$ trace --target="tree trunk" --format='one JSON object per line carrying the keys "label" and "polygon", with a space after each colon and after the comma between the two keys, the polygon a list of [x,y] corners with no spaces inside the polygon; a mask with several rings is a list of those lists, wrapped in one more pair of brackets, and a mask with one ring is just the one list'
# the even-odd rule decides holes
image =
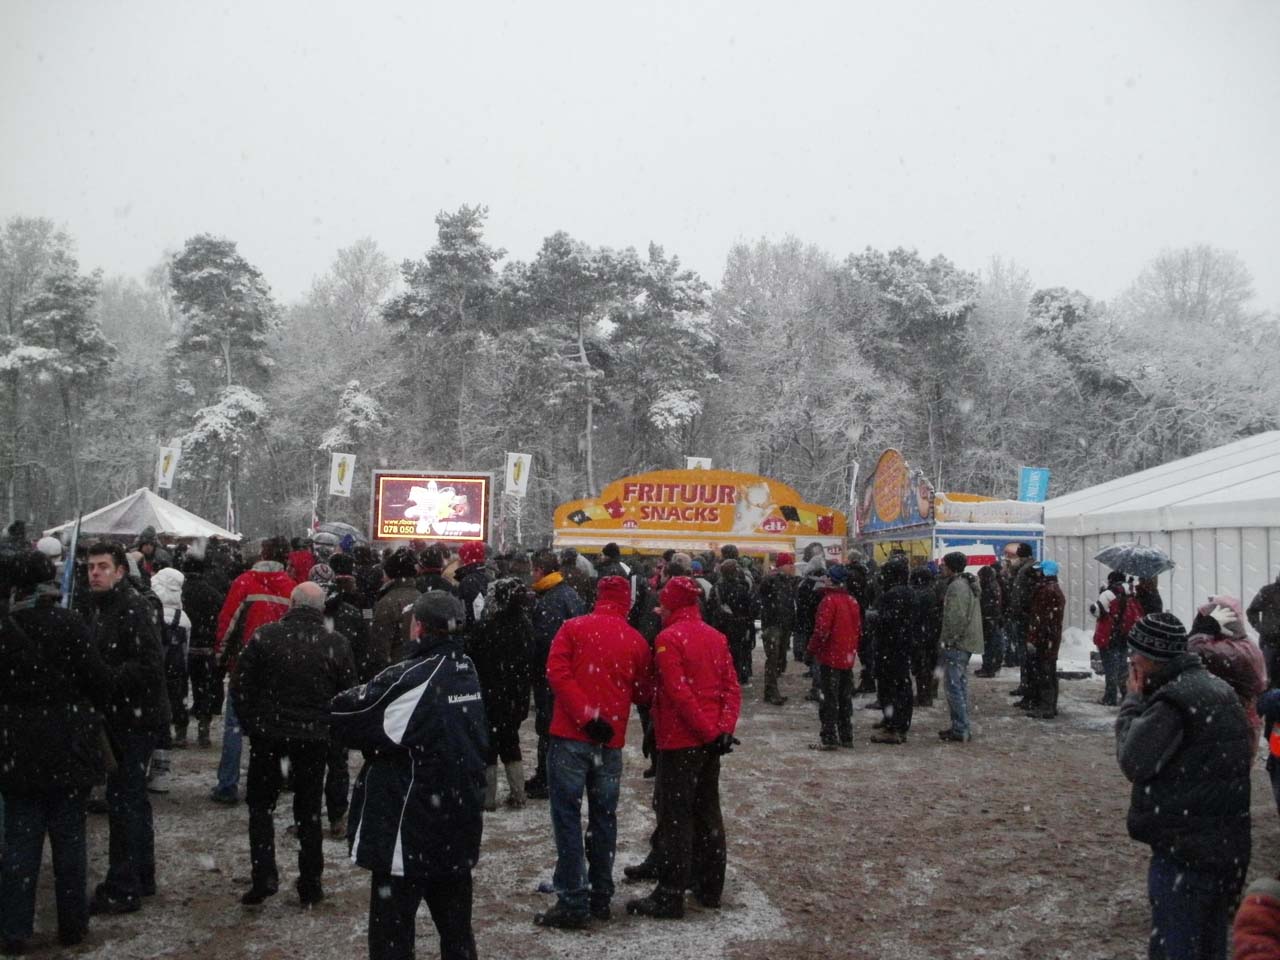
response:
{"label": "tree trunk", "polygon": [[589,375],[592,370],[585,349],[585,337],[584,322],[580,319],[578,323],[578,332],[577,343],[580,363],[587,374],[586,383],[586,414],[585,427],[586,433],[584,447],[588,496],[594,496],[598,493],[595,481],[593,453],[593,384]]}

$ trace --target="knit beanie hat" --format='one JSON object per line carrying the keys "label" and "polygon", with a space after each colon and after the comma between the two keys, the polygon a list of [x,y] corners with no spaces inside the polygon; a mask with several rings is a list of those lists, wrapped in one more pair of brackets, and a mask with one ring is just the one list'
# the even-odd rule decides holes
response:
{"label": "knit beanie hat", "polygon": [[308,578],[311,582],[322,584],[326,584],[332,582],[334,578],[334,572],[331,566],[325,563],[318,563],[313,565],[309,573]]}
{"label": "knit beanie hat", "polygon": [[469,541],[461,545],[459,552],[459,556],[460,560],[463,565],[470,565],[478,563],[483,563],[485,560],[485,546],[483,542],[475,541]]}
{"label": "knit beanie hat", "polygon": [[673,611],[698,603],[702,596],[702,589],[689,577],[680,576],[670,579],[660,592],[660,603],[666,610]]}
{"label": "knit beanie hat", "polygon": [[1132,648],[1141,654],[1153,660],[1167,660],[1186,652],[1188,636],[1185,628],[1181,621],[1173,614],[1162,612],[1145,615],[1134,626],[1129,635],[1129,642]]}

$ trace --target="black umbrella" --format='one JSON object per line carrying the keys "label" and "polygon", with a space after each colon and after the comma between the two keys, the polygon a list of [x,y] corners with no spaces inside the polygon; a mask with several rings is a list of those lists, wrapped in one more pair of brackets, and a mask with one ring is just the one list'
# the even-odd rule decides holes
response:
{"label": "black umbrella", "polygon": [[1110,568],[1126,575],[1141,579],[1152,578],[1174,568],[1175,564],[1164,551],[1149,545],[1130,542],[1123,542],[1108,546],[1095,555],[1094,559]]}

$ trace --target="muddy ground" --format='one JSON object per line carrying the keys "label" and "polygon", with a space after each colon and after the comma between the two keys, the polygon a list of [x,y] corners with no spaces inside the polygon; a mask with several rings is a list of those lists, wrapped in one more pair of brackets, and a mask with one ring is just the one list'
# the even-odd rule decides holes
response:
{"label": "muddy ground", "polygon": [[[1010,707],[1012,679],[970,679],[976,738],[967,745],[942,744],[935,732],[948,724],[944,707],[918,711],[909,743],[898,748],[867,743],[876,714],[856,703],[857,749],[828,754],[806,749],[816,737],[816,709],[800,698],[806,685],[793,663],[782,684],[791,700],[781,709],[759,704],[760,686],[746,690],[739,748],[725,762],[722,784],[730,863],[724,906],[719,913],[691,908],[683,921],[665,923],[625,917],[622,899],[647,889],[619,884],[614,921],[583,934],[534,929],[529,918],[553,900],[536,889],[550,877],[554,856],[546,802],[487,816],[481,865],[476,872],[475,929],[482,958],[729,958],[739,960],[951,958],[1108,960],[1146,956],[1145,850],[1124,833],[1127,785],[1113,761],[1112,711],[1095,704],[1102,687],[1096,680],[1063,683],[1061,717],[1053,723],[1026,719]],[[163,956],[216,960],[365,958],[368,875],[345,860],[345,843],[326,839],[325,903],[302,912],[291,890],[296,868],[293,841],[278,836],[283,892],[254,911],[236,902],[248,885],[247,810],[215,806],[206,800],[217,759],[216,749],[175,752],[176,787],[155,802],[160,892],[138,915],[94,919],[88,943],[72,951],[58,950],[46,859],[33,955],[120,960]],[[649,785],[637,747],[627,746],[616,874],[643,856],[652,822]],[[1254,876],[1280,867],[1277,817],[1260,759],[1254,775]],[[91,882],[105,873],[106,818],[90,817]],[[419,958],[439,955],[426,910],[419,912]],[[277,814],[278,832],[288,824],[287,797]]]}

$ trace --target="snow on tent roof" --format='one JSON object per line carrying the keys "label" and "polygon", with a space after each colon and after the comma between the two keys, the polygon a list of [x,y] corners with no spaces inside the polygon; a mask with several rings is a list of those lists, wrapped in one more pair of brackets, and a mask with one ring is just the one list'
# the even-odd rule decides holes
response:
{"label": "snow on tent roof", "polygon": [[1280,526],[1280,431],[1269,431],[1189,457],[1046,501],[1044,506],[1046,533],[1051,536],[1067,536],[1230,527]]}
{"label": "snow on tent roof", "polygon": [[[83,516],[81,523],[81,536],[138,536],[146,526],[154,527],[158,535],[181,538],[216,537],[239,541],[239,536],[198,516],[161,497],[144,487],[115,502]],[[76,523],[72,521],[44,531],[44,535],[55,535],[71,529]]]}

